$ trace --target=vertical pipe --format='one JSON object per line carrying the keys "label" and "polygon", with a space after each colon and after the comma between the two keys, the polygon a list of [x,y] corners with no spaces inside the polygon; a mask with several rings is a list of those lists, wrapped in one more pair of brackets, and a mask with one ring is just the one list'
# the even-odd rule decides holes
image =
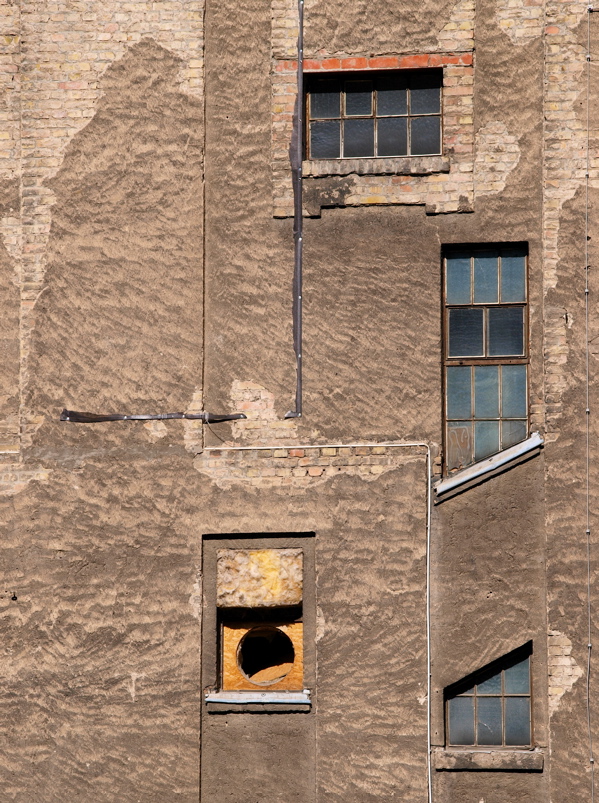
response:
{"label": "vertical pipe", "polygon": [[299,28],[298,32],[297,83],[297,94],[293,138],[290,150],[294,199],[294,266],[293,289],[293,338],[296,361],[296,389],[294,409],[286,413],[285,418],[301,417],[302,413],[302,316],[303,257],[302,177],[304,100],[303,77],[303,38],[304,16],[304,0],[298,0],[298,14]]}

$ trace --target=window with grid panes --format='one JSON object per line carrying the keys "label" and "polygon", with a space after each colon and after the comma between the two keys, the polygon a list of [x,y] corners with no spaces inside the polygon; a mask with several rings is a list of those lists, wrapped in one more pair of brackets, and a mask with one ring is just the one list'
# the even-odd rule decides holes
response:
{"label": "window with grid panes", "polygon": [[525,439],[528,435],[527,346],[527,257],[525,248],[506,245],[482,250],[465,249],[446,252],[444,259],[445,281],[445,458],[447,471],[454,471],[490,456]]}
{"label": "window with grid panes", "polygon": [[515,653],[446,691],[446,712],[447,744],[451,746],[481,746],[526,747],[532,745],[531,709],[530,649],[526,648]]}
{"label": "window with grid panes", "polygon": [[325,159],[437,155],[441,154],[441,102],[442,70],[430,69],[417,71],[335,74],[324,76],[307,76],[307,159]]}

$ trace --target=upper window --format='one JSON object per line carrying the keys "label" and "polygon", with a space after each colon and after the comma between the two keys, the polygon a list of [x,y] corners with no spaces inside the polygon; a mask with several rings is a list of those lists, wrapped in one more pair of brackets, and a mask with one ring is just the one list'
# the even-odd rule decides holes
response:
{"label": "upper window", "polygon": [[507,245],[496,248],[453,251],[445,253],[445,374],[446,466],[448,471],[457,470],[526,439],[528,431],[527,362],[528,358],[526,249]]}
{"label": "upper window", "polygon": [[446,691],[446,708],[447,742],[449,746],[488,746],[523,747],[531,745],[531,693],[530,670],[530,645],[526,645],[478,673],[470,676]]}
{"label": "upper window", "polygon": [[405,156],[412,155],[439,155],[441,151],[441,103],[442,69],[427,69],[418,71],[378,72],[307,76],[307,157],[311,159],[326,159]]}

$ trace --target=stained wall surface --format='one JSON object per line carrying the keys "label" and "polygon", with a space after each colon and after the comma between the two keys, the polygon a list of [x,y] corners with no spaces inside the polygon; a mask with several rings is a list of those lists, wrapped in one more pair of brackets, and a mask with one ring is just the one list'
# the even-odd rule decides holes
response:
{"label": "stained wall surface", "polygon": [[[472,61],[467,74],[443,90],[461,110],[457,125],[471,132],[461,179],[437,176],[437,207],[422,199],[420,176],[401,201],[406,175],[387,176],[391,194],[364,193],[356,204],[348,190],[366,177],[319,177],[310,189],[304,222],[304,407],[302,419],[282,418],[294,405],[295,371],[291,323],[292,219],[275,208],[280,187],[291,197],[272,156],[292,121],[293,95],[277,96],[276,64],[294,59],[297,10],[289,1],[19,1],[0,5],[3,33],[0,49],[0,235],[0,503],[2,511],[0,790],[10,801],[236,801],[425,801],[427,797],[427,549],[430,545],[431,767],[433,798],[448,803],[585,800],[589,790],[586,677],[589,636],[594,639],[596,540],[594,527],[596,320],[594,265],[598,177],[594,63],[599,55],[599,22],[579,0],[376,3],[306,1],[306,49],[311,60],[438,56]],[[430,482],[440,480],[443,459],[441,253],[444,245],[525,242],[529,247],[530,428],[545,438],[542,453],[438,504]],[[313,625],[304,642],[312,664],[310,711],[213,713],[204,701],[202,631],[207,619],[202,570],[203,536],[308,533],[314,538]],[[533,748],[543,767],[453,771],[434,763],[446,745],[443,696],[445,687],[530,640],[533,645]],[[190,421],[77,425],[58,421],[64,407],[95,412],[244,411],[247,421],[206,427]]]}

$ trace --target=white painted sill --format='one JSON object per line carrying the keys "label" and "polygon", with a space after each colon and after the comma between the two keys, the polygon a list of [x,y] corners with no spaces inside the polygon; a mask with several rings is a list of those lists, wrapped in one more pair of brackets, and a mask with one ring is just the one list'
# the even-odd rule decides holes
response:
{"label": "white painted sill", "polygon": [[305,160],[302,164],[302,173],[304,177],[344,176],[349,174],[368,175],[428,175],[436,173],[448,173],[450,169],[450,159],[438,154],[437,156],[410,156],[402,157],[372,158],[326,159]]}
{"label": "white painted sill", "polygon": [[310,690],[305,689],[301,692],[285,691],[276,692],[272,691],[257,692],[251,691],[219,691],[206,693],[205,700],[208,703],[223,703],[231,705],[265,704],[269,705],[274,704],[292,705],[295,704],[305,705],[311,703]]}
{"label": "white painted sill", "polygon": [[536,432],[523,441],[467,468],[445,479],[438,482],[433,486],[438,500],[451,491],[462,489],[468,484],[491,475],[500,469],[507,469],[512,464],[516,465],[524,456],[531,456],[533,452],[540,450],[544,442],[540,434]]}

